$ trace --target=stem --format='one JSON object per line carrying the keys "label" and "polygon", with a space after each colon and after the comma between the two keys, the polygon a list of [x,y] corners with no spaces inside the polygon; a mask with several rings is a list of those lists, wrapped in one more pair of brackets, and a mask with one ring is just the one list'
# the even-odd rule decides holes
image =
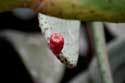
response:
{"label": "stem", "polygon": [[22,7],[23,3],[24,5],[24,0],[0,0],[0,12],[2,12],[10,10],[17,7]]}
{"label": "stem", "polygon": [[67,19],[74,19],[86,21],[102,21],[119,22],[125,22],[125,5],[125,0],[0,0],[0,12],[6,11],[14,8],[21,7],[25,7],[25,6],[33,9],[34,10],[45,14],[54,16]]}
{"label": "stem", "polygon": [[95,51],[97,60],[98,61],[98,65],[100,72],[102,80],[102,82],[100,83],[113,83],[112,77],[111,74],[110,67],[108,61],[108,55],[107,54],[105,41],[103,29],[103,24],[100,22],[95,22],[93,23],[92,24],[92,28],[91,28],[93,32],[94,42]]}
{"label": "stem", "polygon": [[125,4],[125,0],[119,0],[121,1],[115,0],[42,0],[42,4],[43,4],[40,8],[39,6],[39,11],[45,14],[46,14],[54,16],[63,18],[68,19],[76,19],[84,21],[102,21],[119,22],[125,22],[125,5],[122,4]]}

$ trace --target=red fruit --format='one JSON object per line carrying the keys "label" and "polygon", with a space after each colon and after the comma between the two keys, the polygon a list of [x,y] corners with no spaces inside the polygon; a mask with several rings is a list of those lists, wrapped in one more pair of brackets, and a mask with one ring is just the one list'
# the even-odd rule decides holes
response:
{"label": "red fruit", "polygon": [[54,33],[50,36],[49,45],[49,46],[53,53],[57,56],[61,53],[61,51],[63,48],[64,44],[64,40],[63,36],[59,33]]}

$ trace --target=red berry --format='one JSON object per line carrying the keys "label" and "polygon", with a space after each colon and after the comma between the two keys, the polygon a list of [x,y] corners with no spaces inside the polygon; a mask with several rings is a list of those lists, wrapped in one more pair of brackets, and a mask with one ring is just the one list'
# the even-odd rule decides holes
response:
{"label": "red berry", "polygon": [[54,33],[50,36],[49,45],[49,46],[53,53],[57,56],[58,56],[63,48],[64,44],[64,40],[63,36],[59,33]]}

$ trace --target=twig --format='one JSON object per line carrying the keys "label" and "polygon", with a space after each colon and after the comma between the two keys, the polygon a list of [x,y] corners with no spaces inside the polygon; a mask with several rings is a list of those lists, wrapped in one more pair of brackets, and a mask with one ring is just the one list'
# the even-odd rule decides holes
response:
{"label": "twig", "polygon": [[102,82],[100,83],[113,83],[112,77],[111,74],[110,67],[108,62],[108,58],[107,54],[105,41],[103,28],[103,24],[100,22],[93,22],[92,25],[91,30],[92,28],[93,34],[94,44],[96,56],[98,64],[98,65],[100,72],[102,80]]}

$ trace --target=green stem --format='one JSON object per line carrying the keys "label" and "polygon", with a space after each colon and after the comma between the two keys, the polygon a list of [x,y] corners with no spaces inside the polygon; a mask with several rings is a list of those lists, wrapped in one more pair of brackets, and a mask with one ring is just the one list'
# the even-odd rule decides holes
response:
{"label": "green stem", "polygon": [[17,7],[22,7],[23,3],[24,5],[24,0],[0,0],[0,12],[2,12],[10,10]]}
{"label": "green stem", "polygon": [[102,21],[119,22],[125,22],[125,0],[0,0],[0,12],[6,11],[14,8],[21,7],[25,7],[25,6],[33,9],[34,10],[45,14],[54,16],[67,19],[74,19],[86,21]]}
{"label": "green stem", "polygon": [[92,28],[91,28],[93,32],[94,44],[96,56],[98,63],[98,65],[100,72],[102,80],[102,82],[100,83],[113,83],[112,77],[111,74],[110,67],[108,61],[108,54],[107,54],[105,41],[103,28],[103,24],[100,22],[93,22],[92,24]]}
{"label": "green stem", "polygon": [[54,16],[63,18],[68,19],[76,19],[84,21],[102,21],[119,22],[125,22],[125,5],[122,4],[125,4],[125,0],[41,0],[43,1],[42,4],[43,4],[40,8],[39,6],[39,11],[46,14]]}

